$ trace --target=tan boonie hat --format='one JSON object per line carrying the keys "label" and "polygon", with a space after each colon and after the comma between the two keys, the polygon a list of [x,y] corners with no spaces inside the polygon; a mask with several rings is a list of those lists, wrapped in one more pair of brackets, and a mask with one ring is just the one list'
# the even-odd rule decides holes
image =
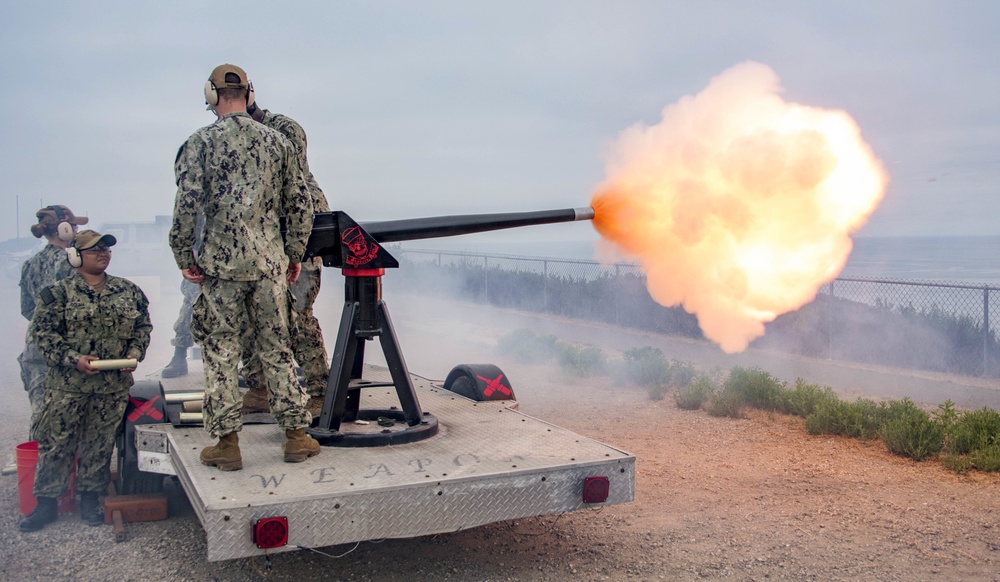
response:
{"label": "tan boonie hat", "polygon": [[117,240],[112,234],[102,234],[90,229],[77,232],[74,242],[74,247],[79,250],[85,250],[93,247],[102,242],[108,247],[116,245]]}
{"label": "tan boonie hat", "polygon": [[69,208],[63,205],[52,205],[41,209],[36,212],[36,216],[40,223],[47,223],[56,224],[61,222],[65,222],[76,225],[84,225],[88,223],[89,219],[83,216],[77,217],[73,213]]}
{"label": "tan boonie hat", "polygon": [[[248,79],[244,70],[236,65],[228,64],[224,64],[216,67],[212,72],[209,79],[216,89],[232,88],[249,89],[249,84]],[[229,72],[238,76],[239,83],[226,82],[226,76]]]}

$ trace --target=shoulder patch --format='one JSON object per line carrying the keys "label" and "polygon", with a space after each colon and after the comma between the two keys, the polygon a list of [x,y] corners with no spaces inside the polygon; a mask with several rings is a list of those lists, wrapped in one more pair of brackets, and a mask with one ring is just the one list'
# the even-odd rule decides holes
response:
{"label": "shoulder patch", "polygon": [[49,305],[55,301],[55,298],[51,291],[50,287],[44,287],[40,293],[40,297],[45,305]]}
{"label": "shoulder patch", "polygon": [[186,141],[184,145],[183,143],[179,148],[175,157],[175,161],[174,163],[176,164],[180,158],[184,150],[184,146],[186,145]]}

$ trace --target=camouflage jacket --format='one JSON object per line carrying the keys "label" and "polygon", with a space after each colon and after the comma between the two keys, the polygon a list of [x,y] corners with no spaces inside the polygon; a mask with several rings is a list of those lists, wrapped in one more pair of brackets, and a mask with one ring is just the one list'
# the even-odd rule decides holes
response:
{"label": "camouflage jacket", "polygon": [[30,321],[42,289],[75,273],[68,261],[65,249],[51,244],[46,244],[45,247],[25,261],[21,270],[20,286],[21,296],[20,301],[22,315]]}
{"label": "camouflage jacket", "polygon": [[[169,240],[177,264],[182,270],[197,264],[203,274],[233,281],[252,281],[267,276],[282,276],[289,261],[300,262],[312,227],[313,205],[293,147],[280,133],[255,122],[244,111],[225,115],[214,123],[195,132],[180,148],[175,163],[175,174],[178,188]],[[196,263],[194,249],[199,211],[205,215],[201,244]],[[287,230],[283,241],[279,218],[285,215]]]}
{"label": "camouflage jacket", "polygon": [[[292,143],[298,158],[300,168],[306,181],[307,186],[312,199],[314,212],[330,212],[330,207],[326,197],[309,168],[307,157],[307,138],[305,132],[299,123],[287,116],[272,113],[268,110],[263,110],[264,116],[261,123],[280,132]],[[322,258],[315,257],[310,261],[302,263],[304,268],[318,269],[322,267]]]}
{"label": "camouflage jacket", "polygon": [[113,393],[127,390],[133,384],[131,372],[107,371],[90,376],[76,371],[76,364],[82,355],[91,355],[103,359],[135,358],[142,361],[149,343],[152,327],[148,311],[148,300],[139,287],[125,279],[108,275],[103,290],[99,293],[77,273],[42,290],[31,324],[30,332],[50,369],[46,381],[46,389],[86,393]]}
{"label": "camouflage jacket", "polygon": [[313,203],[313,212],[330,212],[330,205],[309,168],[307,157],[307,138],[304,130],[296,121],[284,115],[272,113],[268,110],[264,110],[264,116],[261,123],[268,127],[277,130],[289,140],[293,146],[298,159],[299,165],[307,184]]}

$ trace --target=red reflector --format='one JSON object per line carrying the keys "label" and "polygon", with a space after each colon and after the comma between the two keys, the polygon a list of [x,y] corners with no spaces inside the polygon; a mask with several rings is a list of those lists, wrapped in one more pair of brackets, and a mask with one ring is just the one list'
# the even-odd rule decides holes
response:
{"label": "red reflector", "polygon": [[270,517],[268,518],[263,518],[254,523],[252,530],[252,541],[256,544],[258,548],[267,549],[279,547],[287,545],[288,541],[288,521],[286,517]]}
{"label": "red reflector", "polygon": [[601,503],[607,500],[609,492],[609,478],[602,476],[594,476],[585,478],[583,488],[583,503]]}

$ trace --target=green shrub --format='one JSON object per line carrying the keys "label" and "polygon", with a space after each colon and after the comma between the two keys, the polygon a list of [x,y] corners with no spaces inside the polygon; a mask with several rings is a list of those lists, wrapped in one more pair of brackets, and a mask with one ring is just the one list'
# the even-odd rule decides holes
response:
{"label": "green shrub", "polygon": [[707,401],[706,410],[711,416],[721,417],[742,418],[745,416],[744,409],[745,404],[740,394],[724,388],[723,390],[713,393]]}
{"label": "green shrub", "polygon": [[878,436],[878,431],[885,413],[883,407],[868,399],[859,399],[852,403],[844,402],[831,395],[831,398],[821,399],[816,403],[813,412],[806,416],[804,425],[808,433],[815,435],[820,434],[841,435],[866,440]]}
{"label": "green shrub", "polygon": [[520,329],[507,334],[499,339],[497,343],[497,351],[502,354],[511,356],[520,361],[531,363],[541,363],[552,359],[557,353],[557,339],[554,335],[540,336],[527,329]]}
{"label": "green shrub", "polygon": [[969,454],[976,450],[988,448],[994,445],[1000,437],[1000,413],[985,407],[977,411],[967,412],[957,416],[952,422],[944,424],[947,436],[946,449],[949,453],[960,454]]}
{"label": "green shrub", "polygon": [[749,406],[765,410],[782,411],[786,410],[786,397],[787,391],[784,383],[758,368],[747,369],[737,366],[732,369],[724,384],[724,390],[737,394],[742,403]]}
{"label": "green shrub", "polygon": [[942,425],[932,420],[929,414],[919,408],[906,397],[903,401],[892,401],[887,408],[887,416],[879,431],[879,435],[883,442],[891,453],[912,458],[918,462],[942,452],[944,442],[944,429]]}
{"label": "green shrub", "polygon": [[786,402],[787,408],[784,412],[797,416],[805,418],[814,412],[821,403],[835,400],[838,398],[830,387],[822,387],[812,384],[807,384],[803,379],[799,378],[796,381],[796,387],[788,393]]}
{"label": "green shrub", "polygon": [[658,401],[664,399],[666,395],[668,390],[668,386],[662,384],[658,384],[649,387],[648,392],[650,399]]}
{"label": "green shrub", "polygon": [[988,446],[974,450],[969,456],[972,466],[981,471],[988,472],[995,472],[1000,471],[1000,444],[992,444]]}
{"label": "green shrub", "polygon": [[630,382],[642,386],[669,386],[671,382],[670,366],[660,349],[648,346],[631,349],[623,353],[625,379]]}
{"label": "green shrub", "polygon": [[950,454],[942,457],[942,464],[948,469],[960,474],[965,474],[975,467],[971,458],[963,455],[954,455]]}
{"label": "green shrub", "polygon": [[678,407],[684,410],[696,410],[702,407],[709,399],[715,391],[717,383],[709,374],[698,374],[685,386],[679,388],[675,395],[675,400]]}
{"label": "green shrub", "polygon": [[668,368],[670,383],[678,387],[685,387],[689,385],[697,374],[694,366],[689,362],[673,359]]}
{"label": "green shrub", "polygon": [[600,349],[594,346],[588,346],[578,347],[573,345],[561,343],[557,345],[559,366],[564,372],[577,377],[590,377],[604,374],[606,367],[606,357]]}

